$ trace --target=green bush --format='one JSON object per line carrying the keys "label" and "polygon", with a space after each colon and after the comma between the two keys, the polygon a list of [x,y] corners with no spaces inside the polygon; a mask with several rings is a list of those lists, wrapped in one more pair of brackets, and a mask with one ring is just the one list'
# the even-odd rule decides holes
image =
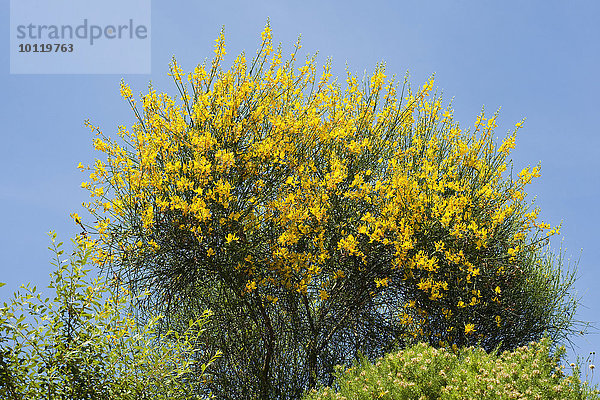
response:
{"label": "green bush", "polygon": [[[90,250],[83,244],[74,242],[76,249],[68,260],[61,259],[61,243],[56,243],[56,234],[51,232],[52,250],[56,257],[53,264],[58,269],[53,273],[50,287],[56,292],[53,299],[43,299],[34,286],[22,286],[24,293],[16,293],[10,304],[5,303],[0,309],[0,399],[177,399],[202,398],[206,368],[214,359],[196,348],[210,313],[206,312],[197,321],[191,321],[183,334],[168,333],[158,336],[153,331],[160,317],[152,317],[145,326],[136,325],[128,307],[132,299],[127,290],[117,285],[113,291],[100,278],[90,281],[86,279],[90,270],[85,268]],[[196,365],[193,358],[209,359],[205,364]],[[192,372],[199,380],[189,380]]]}
{"label": "green bush", "polygon": [[455,352],[443,348],[437,349],[423,343],[389,354],[372,364],[363,358],[351,368],[337,367],[334,384],[330,387],[309,391],[304,400],[339,399],[440,399],[592,399],[600,399],[600,391],[581,381],[579,368],[572,363],[573,372],[570,376],[564,373],[564,367],[559,365],[565,350],[561,347],[552,355],[550,350],[551,341],[546,337],[539,342],[501,353],[487,353],[481,348],[470,347]]}

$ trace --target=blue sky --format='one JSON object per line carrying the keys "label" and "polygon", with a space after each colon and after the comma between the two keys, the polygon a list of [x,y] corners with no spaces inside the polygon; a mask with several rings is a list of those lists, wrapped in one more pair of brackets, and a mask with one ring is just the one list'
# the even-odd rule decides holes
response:
{"label": "blue sky", "polygon": [[[600,160],[598,162],[600,114],[598,66],[600,62],[599,1],[474,1],[458,0],[430,1],[185,1],[154,1],[151,10],[151,74],[10,75],[9,63],[9,1],[4,1],[0,9],[4,38],[0,43],[3,62],[0,74],[2,137],[0,164],[0,280],[8,284],[0,289],[0,301],[6,301],[22,282],[46,285],[50,271],[47,231],[54,229],[65,242],[78,231],[67,215],[71,212],[83,213],[80,205],[87,193],[78,186],[86,177],[75,168],[79,162],[93,163],[92,133],[82,123],[87,118],[111,135],[119,124],[131,125],[134,117],[119,93],[119,80],[124,77],[136,94],[145,91],[150,80],[157,90],[174,93],[174,86],[166,74],[173,54],[186,71],[212,56],[214,40],[225,25],[228,65],[241,50],[253,55],[268,16],[275,39],[289,51],[300,33],[305,52],[319,52],[319,63],[331,56],[335,75],[343,75],[346,64],[353,73],[371,72],[378,61],[386,61],[388,75],[396,74],[401,78],[408,69],[413,85],[420,85],[435,72],[435,86],[443,91],[446,100],[454,99],[455,116],[464,128],[472,124],[483,105],[490,114],[501,107],[497,136],[501,137],[521,119],[527,118],[512,155],[516,169],[542,162],[542,175],[528,190],[542,210],[542,218],[553,225],[562,222],[561,238],[554,242],[578,263],[579,277],[576,287],[582,302],[577,318],[600,324],[600,272],[596,261],[600,259],[597,233],[600,222],[598,209]],[[592,350],[600,353],[600,334],[574,338],[576,353],[585,359]]]}

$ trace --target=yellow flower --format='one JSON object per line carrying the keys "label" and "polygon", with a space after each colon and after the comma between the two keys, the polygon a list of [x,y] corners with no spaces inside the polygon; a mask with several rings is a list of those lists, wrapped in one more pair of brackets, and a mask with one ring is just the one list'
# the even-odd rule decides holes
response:
{"label": "yellow flower", "polygon": [[71,213],[70,215],[73,220],[77,223],[81,223],[81,220],[78,214],[79,213]]}
{"label": "yellow flower", "polygon": [[324,290],[320,290],[319,292],[319,296],[321,300],[325,300],[329,298],[330,297],[328,293]]}
{"label": "yellow flower", "polygon": [[421,279],[419,283],[417,285],[418,289],[423,290],[428,290],[431,286],[431,282],[428,280]]}
{"label": "yellow flower", "polygon": [[375,279],[376,287],[384,286],[388,286],[388,277],[384,277],[386,278],[379,279]]}
{"label": "yellow flower", "polygon": [[436,252],[440,252],[444,250],[444,246],[445,246],[444,242],[440,241],[433,243],[435,244]]}
{"label": "yellow flower", "polygon": [[257,288],[256,280],[255,282],[254,280],[250,282],[247,282],[246,287],[246,292],[250,293],[251,292]]}
{"label": "yellow flower", "polygon": [[266,297],[267,301],[272,302],[270,303],[275,304],[278,300],[278,298],[276,297],[270,296],[272,295],[267,295]]}
{"label": "yellow flower", "polygon": [[127,99],[132,97],[132,93],[130,87],[122,81],[121,80],[120,87],[120,92],[121,96]]}
{"label": "yellow flower", "polygon": [[225,239],[227,244],[231,243],[232,241],[236,241],[240,239],[234,234],[230,233],[225,237]]}
{"label": "yellow flower", "polygon": [[341,239],[338,243],[338,249],[347,251],[349,254],[353,255],[357,255],[361,254],[360,252],[357,248],[358,243],[352,234],[351,234],[346,238]]}
{"label": "yellow flower", "polygon": [[474,324],[473,324],[470,323],[465,325],[465,334],[467,334],[467,335],[475,331],[475,329]]}
{"label": "yellow flower", "polygon": [[345,273],[341,270],[336,270],[338,271],[335,271],[334,275],[334,279],[344,278],[345,277]]}

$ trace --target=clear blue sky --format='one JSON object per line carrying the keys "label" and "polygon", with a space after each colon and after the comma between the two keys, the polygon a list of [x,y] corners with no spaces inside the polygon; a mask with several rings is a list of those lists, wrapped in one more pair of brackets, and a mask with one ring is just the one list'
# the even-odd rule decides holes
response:
{"label": "clear blue sky", "polygon": [[[0,147],[0,280],[8,284],[0,289],[0,301],[6,301],[20,284],[30,281],[44,287],[50,271],[47,231],[54,229],[65,242],[78,230],[67,216],[72,212],[83,214],[80,204],[88,194],[78,186],[86,178],[75,168],[79,162],[93,163],[92,135],[82,124],[87,117],[107,133],[114,133],[118,124],[130,125],[134,121],[127,104],[119,97],[119,81],[123,76],[136,94],[145,91],[150,80],[159,91],[175,92],[167,72],[173,54],[187,71],[212,55],[214,40],[224,24],[226,31],[228,64],[241,50],[254,54],[265,22],[270,17],[275,39],[289,49],[301,33],[304,51],[319,51],[319,61],[332,56],[336,74],[341,75],[347,62],[350,70],[361,75],[382,60],[387,61],[387,73],[402,76],[408,70],[415,85],[421,85],[433,72],[446,99],[454,98],[455,115],[464,127],[471,125],[483,105],[491,113],[502,106],[497,133],[501,136],[525,116],[527,120],[512,157],[516,168],[542,163],[542,175],[528,192],[536,197],[544,220],[552,224],[562,223],[562,246],[574,260],[580,259],[577,289],[583,304],[577,318],[600,323],[600,282],[598,232],[599,171],[600,83],[597,70],[600,63],[600,1],[474,1],[458,0],[422,1],[162,1],[154,0],[151,11],[151,75],[9,75],[9,1],[3,1],[0,10],[3,38],[0,42],[3,63],[0,75],[2,136]],[[592,351],[600,352],[600,334],[573,339],[577,345],[576,353],[585,358]]]}

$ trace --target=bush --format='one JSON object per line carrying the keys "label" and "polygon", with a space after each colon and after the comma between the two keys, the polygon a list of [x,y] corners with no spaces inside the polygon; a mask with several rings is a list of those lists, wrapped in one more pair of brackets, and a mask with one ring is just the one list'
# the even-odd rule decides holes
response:
{"label": "bush", "polygon": [[298,398],[304,389],[331,382],[334,365],[351,363],[361,352],[372,359],[400,345],[424,341],[436,346],[459,347],[480,343],[486,349],[510,349],[540,338],[545,331],[557,341],[571,333],[576,302],[570,295],[574,274],[563,275],[560,259],[552,257],[546,239],[559,231],[538,220],[539,211],[526,201],[525,188],[541,169],[528,167],[513,177],[508,156],[521,123],[498,145],[493,138],[497,115],[479,115],[472,130],[462,130],[429,81],[417,92],[386,77],[383,63],[362,82],[349,72],[344,85],[332,80],[329,61],[319,78],[313,56],[297,68],[300,43],[287,60],[272,45],[270,26],[266,26],[258,53],[249,63],[241,53],[227,72],[221,67],[225,51],[223,33],[218,38],[212,65],[200,65],[187,77],[175,59],[170,69],[180,97],[159,94],[151,87],[138,104],[125,82],[120,89],[138,119],[131,129],[121,126],[114,140],[92,125],[95,148],[104,154],[90,169],[90,179],[82,184],[92,195],[87,207],[98,224],[83,224],[94,252],[94,261],[126,282],[135,293],[149,290],[151,295],[135,305],[142,310],[161,310],[165,329],[183,330],[186,320],[207,308],[215,312],[205,331],[209,349],[225,353],[214,365],[213,392],[229,398]]}
{"label": "bush", "polygon": [[[0,309],[0,397],[4,399],[133,399],[178,399],[203,398],[205,370],[215,359],[196,347],[201,343],[201,334],[210,314],[206,312],[197,321],[191,321],[183,334],[169,332],[159,337],[153,332],[160,317],[153,317],[143,326],[136,325],[131,314],[127,313],[131,297],[125,288],[114,292],[100,279],[86,280],[89,270],[85,268],[90,250],[80,243],[68,261],[62,258],[61,243],[56,244],[56,234],[51,233],[56,268],[49,288],[55,291],[54,299],[42,299],[41,295],[28,285],[23,287],[24,293],[16,293],[14,299]],[[202,356],[207,362],[201,366],[193,361]]]}
{"label": "bush", "polygon": [[520,347],[511,352],[507,351],[500,354],[493,352],[489,354],[480,348],[465,348],[456,353],[443,348],[437,349],[422,343],[398,352],[391,353],[373,363],[363,359],[352,368],[338,367],[333,387],[321,388],[307,393],[303,400],[348,399],[356,400],[380,398],[385,399],[441,399],[541,399],[545,400],[592,399],[600,399],[600,391],[590,387],[587,382],[581,382],[578,368],[574,367],[572,376],[566,375],[559,361],[564,354],[564,347],[551,356],[550,351],[551,340],[544,338],[539,343],[533,342],[528,346]]}

